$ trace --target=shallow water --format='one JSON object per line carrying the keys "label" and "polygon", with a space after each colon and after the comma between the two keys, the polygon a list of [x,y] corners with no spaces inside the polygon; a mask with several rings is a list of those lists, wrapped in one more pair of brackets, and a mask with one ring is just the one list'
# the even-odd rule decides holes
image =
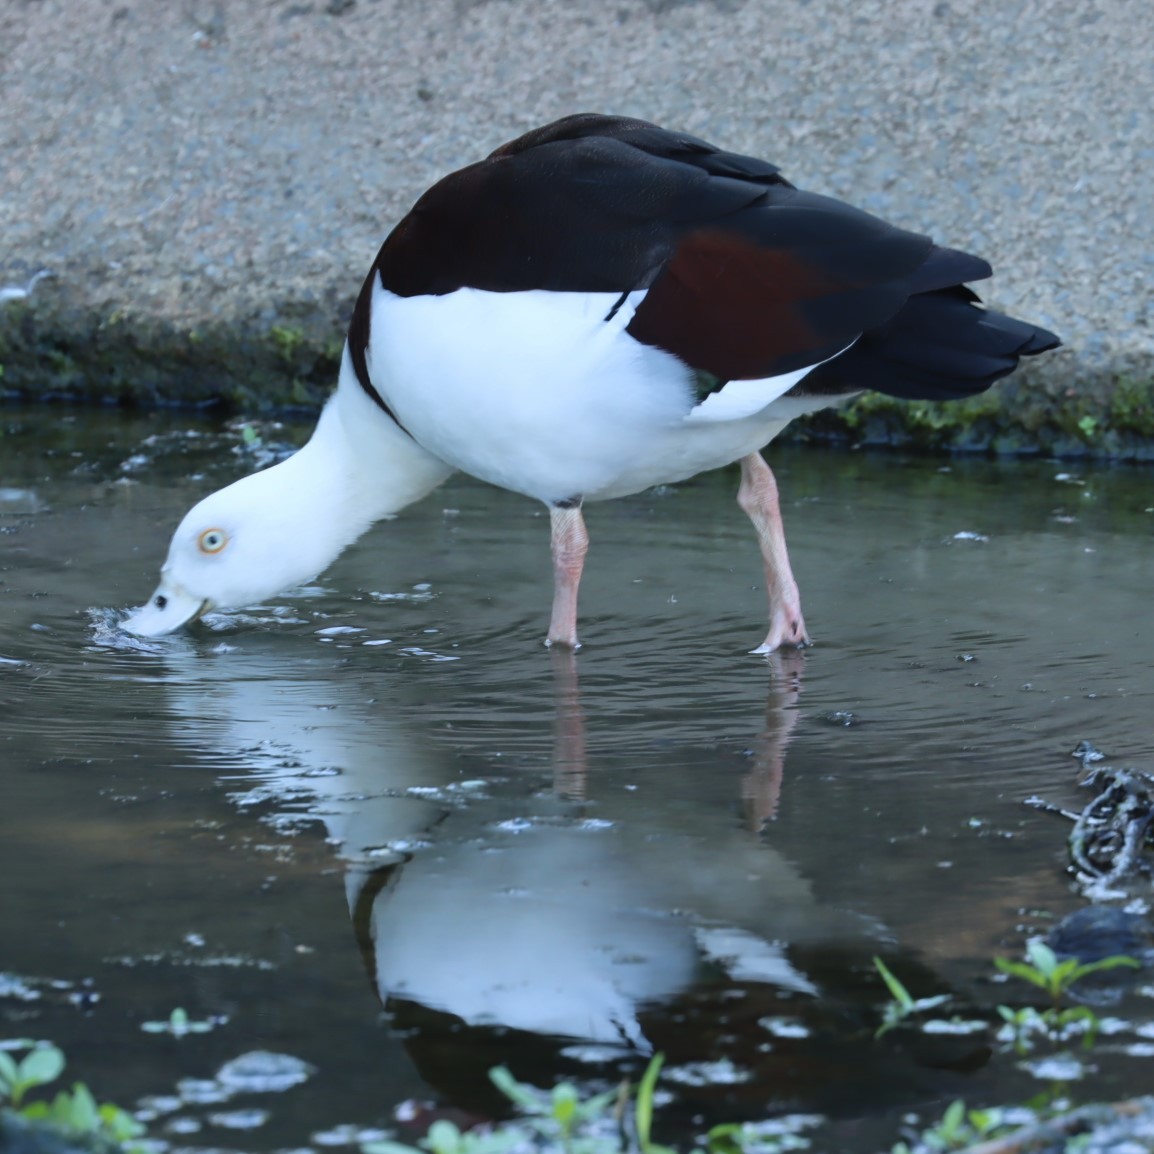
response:
{"label": "shallow water", "polygon": [[[912,1109],[933,1117],[954,1096],[976,1103],[1030,1097],[1038,1085],[984,1035],[872,1037],[885,996],[870,961],[881,953],[918,996],[952,991],[961,1012],[1025,994],[991,982],[992,962],[1083,903],[1064,874],[1066,824],[1021,804],[1031,794],[1080,808],[1074,745],[1089,738],[1116,763],[1154,769],[1154,694],[1148,600],[1154,577],[1154,485],[1148,472],[1037,462],[933,461],[794,449],[771,452],[814,649],[767,660],[746,653],[765,633],[757,548],[726,473],[588,510],[592,544],[582,596],[583,650],[574,658],[541,647],[550,598],[547,516],[531,503],[460,478],[369,535],[311,589],[154,643],[128,638],[117,623],[152,590],[170,530],[192,500],[250,467],[240,434],[178,418],[2,410],[0,446],[0,927],[0,1037],[51,1037],[102,1096],[128,1106],[255,1049],[291,1055],[314,1067],[308,1080],[280,1094],[237,1094],[226,1105],[183,1102],[153,1125],[180,1145],[258,1150],[302,1146],[336,1126],[390,1126],[395,1104],[408,1097],[474,1116],[500,1107],[484,1073],[497,1062],[545,1085],[561,1074],[604,1086],[663,1050],[675,1099],[661,1113],[670,1134],[695,1134],[703,1122],[801,1112],[826,1114],[838,1147],[868,1149],[893,1141],[897,1116]],[[1083,1094],[1107,1098],[1147,1088],[1149,1060],[1128,1055],[1132,1030],[1098,1043]],[[217,1027],[182,1039],[141,1030],[178,1006]],[[246,1105],[272,1110],[263,1126],[238,1132],[209,1119]],[[1147,984],[1111,1010],[1140,1027],[1154,1016]],[[260,430],[266,439],[299,440],[305,430]]]}

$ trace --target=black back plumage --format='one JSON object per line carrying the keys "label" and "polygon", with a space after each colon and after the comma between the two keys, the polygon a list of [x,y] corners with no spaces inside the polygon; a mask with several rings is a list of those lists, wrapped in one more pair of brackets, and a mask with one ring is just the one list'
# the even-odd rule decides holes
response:
{"label": "black back plumage", "polygon": [[702,140],[636,120],[582,113],[534,130],[430,187],[384,242],[357,305],[349,337],[357,374],[372,393],[364,363],[372,278],[399,296],[442,295],[466,287],[506,293],[535,289],[623,294],[649,290],[626,330],[639,341],[665,349],[715,381],[769,377],[824,361],[796,389],[811,395],[841,395],[867,388],[901,397],[954,398],[979,392],[1015,368],[1020,358],[1057,346],[1057,336],[985,309],[964,283],[990,276],[990,266],[978,257],[948,249],[834,199],[796,189],[768,162],[720,150]]}

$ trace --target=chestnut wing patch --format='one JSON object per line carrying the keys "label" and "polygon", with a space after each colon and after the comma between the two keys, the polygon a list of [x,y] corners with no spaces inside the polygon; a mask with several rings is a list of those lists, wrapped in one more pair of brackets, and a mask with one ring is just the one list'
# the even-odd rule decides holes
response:
{"label": "chestnut wing patch", "polygon": [[889,319],[902,307],[911,292],[911,280],[933,246],[928,238],[900,230],[838,202],[792,189],[771,189],[742,212],[685,233],[626,330],[639,341],[669,350],[694,368],[723,380],[771,377],[818,363],[846,349],[862,332]]}

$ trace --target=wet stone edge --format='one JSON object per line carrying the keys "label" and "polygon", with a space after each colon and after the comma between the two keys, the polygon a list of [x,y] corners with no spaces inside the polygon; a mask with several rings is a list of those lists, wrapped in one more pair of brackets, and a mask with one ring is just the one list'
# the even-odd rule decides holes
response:
{"label": "wet stone edge", "polygon": [[[336,381],[349,300],[335,310],[303,302],[286,302],[275,310],[277,319],[212,319],[196,325],[116,310],[38,306],[13,300],[0,307],[0,401],[115,405],[137,408],[215,408],[229,413],[267,414],[318,410]],[[1154,366],[1139,358],[1134,363],[1087,367],[1068,349],[1028,364],[984,395],[957,402],[902,401],[875,394],[792,423],[784,439],[933,452],[1058,456],[1154,463]]]}

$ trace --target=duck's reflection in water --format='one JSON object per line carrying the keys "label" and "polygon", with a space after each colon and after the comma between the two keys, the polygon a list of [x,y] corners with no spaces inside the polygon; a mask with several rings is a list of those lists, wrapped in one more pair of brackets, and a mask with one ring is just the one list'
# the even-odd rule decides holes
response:
{"label": "duck's reflection in water", "polygon": [[[187,666],[173,677],[173,701],[199,746],[210,737],[220,757],[244,773],[237,804],[271,803],[273,823],[320,819],[345,864],[348,908],[372,983],[429,1082],[461,1090],[499,1060],[532,1075],[515,1056],[541,1050],[528,1036],[546,1040],[555,1065],[535,1069],[546,1078],[564,1058],[626,1062],[661,1048],[684,1061],[709,1057],[736,1062],[720,1075],[730,1100],[748,1089],[761,1110],[773,1098],[820,1109],[832,1072],[813,1053],[813,1035],[834,1017],[858,1014],[852,1046],[841,1045],[834,1063],[859,1063],[872,1035],[869,959],[885,935],[871,919],[821,905],[801,872],[772,847],[763,830],[778,808],[786,749],[796,720],[804,657],[778,658],[772,664],[763,718],[751,717],[752,743],[744,777],[729,776],[729,804],[675,795],[686,774],[671,772],[665,797],[603,775],[586,748],[586,726],[573,654],[552,655],[552,780],[538,772],[473,780],[452,744],[414,733],[354,681],[308,676],[305,668],[269,679],[267,657],[246,678],[242,654],[230,654],[229,678],[198,679]],[[879,1084],[858,1066],[855,1083],[867,1098]],[[775,1068],[773,1092],[761,1082],[765,1065],[779,1067],[788,1053],[787,1076]],[[673,745],[667,753],[673,764],[686,752]]]}

